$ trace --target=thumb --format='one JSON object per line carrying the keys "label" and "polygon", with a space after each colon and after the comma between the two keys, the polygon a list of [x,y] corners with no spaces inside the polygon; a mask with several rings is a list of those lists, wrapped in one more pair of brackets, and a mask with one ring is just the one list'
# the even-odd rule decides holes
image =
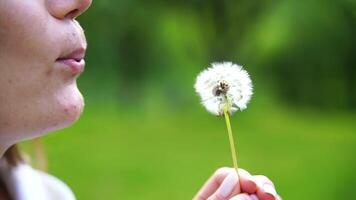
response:
{"label": "thumb", "polygon": [[223,181],[219,187],[208,199],[209,200],[226,200],[230,197],[234,195],[239,194],[241,191],[239,181],[239,177],[234,169]]}

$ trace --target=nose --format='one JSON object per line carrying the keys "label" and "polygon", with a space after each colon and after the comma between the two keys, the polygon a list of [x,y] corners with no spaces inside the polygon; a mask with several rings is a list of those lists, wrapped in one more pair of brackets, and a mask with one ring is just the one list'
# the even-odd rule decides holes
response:
{"label": "nose", "polygon": [[72,19],[76,18],[88,9],[92,2],[92,0],[47,0],[47,8],[52,16],[59,19],[66,19],[64,18]]}

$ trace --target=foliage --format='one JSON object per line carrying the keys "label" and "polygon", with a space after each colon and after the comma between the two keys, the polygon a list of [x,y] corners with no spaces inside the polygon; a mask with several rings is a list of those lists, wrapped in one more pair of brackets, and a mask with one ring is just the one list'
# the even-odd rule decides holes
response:
{"label": "foliage", "polygon": [[233,127],[240,155],[239,164],[254,173],[269,175],[274,181],[283,198],[288,200],[307,199],[356,199],[352,189],[356,179],[354,171],[356,164],[354,156],[356,140],[355,114],[356,102],[356,41],[356,6],[353,0],[269,0],[256,1],[238,0],[142,1],[134,0],[100,0],[94,2],[89,11],[79,18],[86,31],[89,44],[86,73],[79,79],[79,85],[86,99],[86,109],[80,121],[72,127],[51,135],[45,138],[50,164],[50,171],[64,180],[73,188],[79,199],[168,199],[175,200],[190,199],[210,174],[218,167],[231,164],[227,136],[224,130],[224,123],[205,113],[194,93],[193,86],[197,73],[214,61],[231,61],[243,65],[253,79],[255,93],[249,108],[234,118]]}

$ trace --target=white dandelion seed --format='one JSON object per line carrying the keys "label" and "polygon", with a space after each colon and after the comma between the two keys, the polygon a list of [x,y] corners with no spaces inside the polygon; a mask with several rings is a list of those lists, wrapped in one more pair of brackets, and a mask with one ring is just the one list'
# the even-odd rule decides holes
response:
{"label": "white dandelion seed", "polygon": [[199,95],[205,108],[211,113],[215,115],[223,115],[225,106],[227,108],[229,113],[232,114],[238,110],[243,110],[247,107],[247,103],[249,102],[252,95],[252,83],[248,73],[240,66],[236,64],[229,62],[225,62],[221,63],[212,63],[210,67],[200,73],[197,77],[196,82],[194,86],[196,91]]}

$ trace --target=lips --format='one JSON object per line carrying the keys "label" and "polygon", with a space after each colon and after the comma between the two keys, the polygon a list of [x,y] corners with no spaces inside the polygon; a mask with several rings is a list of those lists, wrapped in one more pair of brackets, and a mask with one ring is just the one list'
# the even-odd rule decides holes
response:
{"label": "lips", "polygon": [[66,54],[63,56],[59,57],[56,61],[64,66],[66,70],[70,71],[73,75],[77,75],[84,71],[85,63],[84,56],[85,58],[85,50],[84,48],[80,48],[73,51],[68,54]]}

